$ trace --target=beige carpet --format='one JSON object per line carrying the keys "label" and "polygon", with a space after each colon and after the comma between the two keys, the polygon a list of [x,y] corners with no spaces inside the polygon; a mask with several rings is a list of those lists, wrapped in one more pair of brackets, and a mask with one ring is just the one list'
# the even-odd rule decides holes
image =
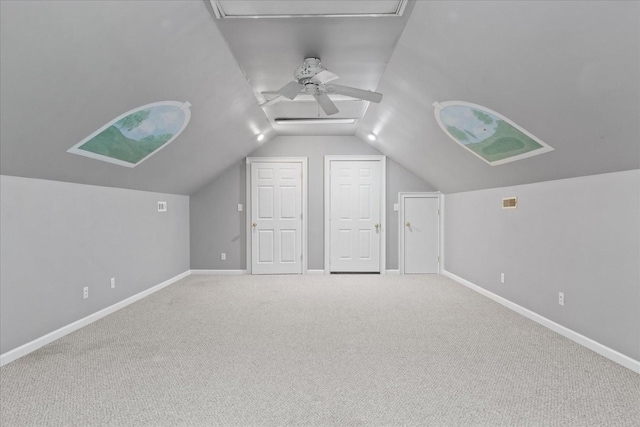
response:
{"label": "beige carpet", "polygon": [[568,340],[442,276],[402,276],[336,275],[332,276],[192,276],[53,343],[0,369],[1,426],[73,426],[96,425],[135,426],[287,425],[338,426],[379,425],[490,426],[640,426],[640,376]]}

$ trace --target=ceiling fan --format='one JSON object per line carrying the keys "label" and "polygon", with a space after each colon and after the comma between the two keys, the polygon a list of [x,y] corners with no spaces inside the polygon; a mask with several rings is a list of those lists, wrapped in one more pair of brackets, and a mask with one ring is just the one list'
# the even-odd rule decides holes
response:
{"label": "ceiling fan", "polygon": [[288,83],[278,91],[278,94],[292,100],[300,93],[312,95],[326,114],[331,115],[339,112],[338,108],[329,97],[328,94],[337,94],[368,101],[379,103],[383,97],[381,93],[328,83],[339,78],[339,77],[321,65],[319,58],[306,58],[303,64],[296,68],[294,75],[295,80]]}

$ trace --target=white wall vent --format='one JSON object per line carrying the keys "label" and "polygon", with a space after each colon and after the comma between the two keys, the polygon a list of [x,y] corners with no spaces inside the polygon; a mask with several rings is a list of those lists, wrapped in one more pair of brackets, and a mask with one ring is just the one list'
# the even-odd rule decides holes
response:
{"label": "white wall vent", "polygon": [[511,197],[507,198],[503,198],[502,201],[502,208],[505,209],[513,209],[517,208],[517,197]]}

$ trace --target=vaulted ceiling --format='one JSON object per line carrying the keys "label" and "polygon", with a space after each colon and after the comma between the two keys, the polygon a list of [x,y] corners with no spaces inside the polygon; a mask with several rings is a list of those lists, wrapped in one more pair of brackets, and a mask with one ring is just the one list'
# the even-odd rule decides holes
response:
{"label": "vaulted ceiling", "polygon": [[[640,168],[640,6],[639,2],[411,1],[402,16],[349,21],[356,18],[288,18],[217,20],[208,0],[146,2],[88,2],[84,1],[0,2],[0,172],[4,174],[189,195],[276,135],[356,135],[446,193]],[[114,118],[135,107],[162,100],[190,101],[192,114],[188,127],[176,140],[133,169],[66,153],[69,148]],[[271,123],[276,108],[314,109],[313,102],[285,102],[261,109],[260,92],[278,89],[292,79],[292,70],[309,56],[320,56],[324,66],[342,77],[338,83],[384,93],[381,104],[356,101],[343,102],[346,114],[352,104],[361,118],[354,126],[330,125],[281,129]],[[432,103],[456,99],[482,105],[506,116],[554,148],[552,152],[499,166],[490,166],[449,139],[435,122]],[[378,135],[374,143],[365,138],[371,133]]]}

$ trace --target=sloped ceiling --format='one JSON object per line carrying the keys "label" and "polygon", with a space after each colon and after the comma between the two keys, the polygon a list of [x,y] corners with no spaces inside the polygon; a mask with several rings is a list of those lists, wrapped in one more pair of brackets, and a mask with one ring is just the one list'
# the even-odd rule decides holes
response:
{"label": "sloped ceiling", "polygon": [[[354,133],[365,140],[370,131],[379,136],[373,146],[445,193],[640,168],[640,6],[638,2],[417,1],[376,89],[385,95],[381,104],[371,104]],[[243,55],[220,34],[207,0],[198,1],[120,2],[53,1],[33,2],[0,2],[0,172],[4,174],[189,195],[275,135],[237,59]],[[173,142],[135,168],[130,169],[70,154],[66,150],[112,119],[133,108],[161,100],[190,101],[193,114],[188,128]],[[432,103],[456,99],[479,104],[502,113],[556,149],[552,152],[500,166],[489,166],[450,140],[435,123]],[[280,70],[264,77],[264,81],[288,82]],[[323,56],[332,54],[321,38],[316,40]],[[246,40],[262,36],[247,29]],[[261,144],[255,139],[260,132],[267,135]],[[346,32],[340,35],[346,40],[357,35]],[[328,127],[326,135],[341,133]]]}
{"label": "sloped ceiling", "polygon": [[[208,182],[231,164],[257,148],[256,134],[267,132],[267,140],[274,135],[242,73],[215,25],[205,1],[89,1],[6,2],[1,3],[0,90],[0,149],[2,174],[189,195]],[[117,116],[139,106],[163,100],[188,101],[192,104],[191,121],[183,133],[173,142],[133,169],[115,165],[67,153],[69,148]]]}
{"label": "sloped ceiling", "polygon": [[[216,19],[215,23],[220,30],[258,99],[264,102],[263,92],[275,92],[293,80],[293,71],[308,57],[320,58],[323,66],[340,77],[334,83],[366,90],[375,90],[414,6],[412,2],[407,4],[401,16],[330,17],[239,19]],[[263,108],[277,135],[354,135],[359,124],[321,125],[279,125],[273,121],[277,118],[304,118],[327,117],[314,99],[299,95],[293,102],[281,96],[280,102]],[[350,98],[338,100],[332,95],[339,112],[330,118],[352,118],[361,119],[370,103]],[[339,4],[352,6],[354,10],[364,10],[379,0],[340,0]],[[303,0],[294,2],[259,2],[265,5],[298,7],[305,4]],[[307,3],[332,3],[306,0]]]}
{"label": "sloped ceiling", "polygon": [[[535,182],[640,168],[640,4],[636,2],[559,1],[427,2],[418,1],[377,89],[384,94],[383,104],[371,104],[357,133],[363,139],[371,130],[379,136],[374,146],[445,193]],[[490,166],[449,139],[438,126],[434,118],[433,101],[463,100],[485,106],[509,118],[554,148],[553,152],[498,166]]]}

